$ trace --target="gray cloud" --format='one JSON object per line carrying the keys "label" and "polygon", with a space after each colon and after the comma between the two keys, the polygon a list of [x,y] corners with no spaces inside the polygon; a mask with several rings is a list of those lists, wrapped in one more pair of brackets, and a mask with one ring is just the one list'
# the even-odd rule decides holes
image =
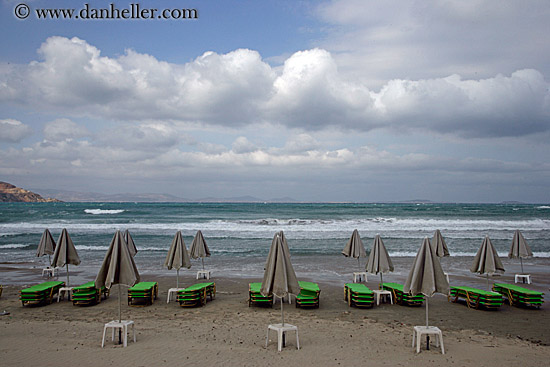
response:
{"label": "gray cloud", "polygon": [[[222,55],[209,52],[186,64],[180,65],[166,63],[151,56],[129,51],[117,58],[102,57],[98,49],[77,38],[50,37],[39,49],[44,61],[33,62],[26,66],[0,68],[0,102],[21,104],[29,108],[41,108],[71,116],[90,116],[141,124],[148,121],[170,121],[177,123],[234,127],[266,123],[307,130],[321,130],[327,127],[359,131],[369,131],[374,129],[417,130],[470,137],[522,136],[550,130],[550,85],[539,71],[532,69],[517,70],[509,75],[498,74],[482,79],[464,79],[457,74],[439,78],[413,80],[392,78],[375,93],[359,80],[350,81],[340,72],[335,59],[327,50],[317,49],[298,52],[288,58],[280,68],[272,68],[254,51],[241,49]],[[140,124],[133,138],[140,140],[139,133],[145,126]],[[166,141],[169,145],[176,142],[167,134]]]}
{"label": "gray cloud", "polygon": [[15,143],[19,142],[33,133],[32,129],[28,126],[17,120],[11,119],[0,119],[0,141]]}

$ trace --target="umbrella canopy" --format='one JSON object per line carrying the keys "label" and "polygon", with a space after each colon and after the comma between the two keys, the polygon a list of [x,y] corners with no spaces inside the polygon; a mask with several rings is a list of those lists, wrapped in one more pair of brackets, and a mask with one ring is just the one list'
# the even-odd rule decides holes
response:
{"label": "umbrella canopy", "polygon": [[523,267],[522,258],[526,258],[534,256],[531,250],[520,231],[516,230],[513,238],[512,245],[510,251],[508,255],[509,258],[520,258],[521,266],[521,271],[523,274]]}
{"label": "umbrella canopy", "polygon": [[[445,295],[449,295],[449,284],[445,276],[440,264],[439,258],[430,243],[429,239],[425,237],[421,246],[414,260],[412,267],[404,284],[403,289],[404,293],[409,293],[413,295],[422,294],[428,297],[432,297],[436,293],[440,293]],[[428,326],[428,299],[426,299],[426,326]]]}
{"label": "umbrella canopy", "polygon": [[381,281],[381,285],[383,282],[382,273],[393,272],[394,268],[392,262],[381,238],[377,233],[374,239],[372,248],[371,252],[367,261],[366,270],[368,272],[374,274],[380,273]]}
{"label": "umbrella canopy", "polygon": [[[290,259],[291,256],[287,241],[283,231],[280,231],[274,236],[279,235],[280,237],[285,251],[288,255]],[[273,254],[272,250],[274,246],[271,246],[264,267],[264,272],[266,268],[267,270],[268,265],[271,261],[271,258]]]}
{"label": "umbrella canopy", "polygon": [[177,271],[177,288],[179,288],[179,271],[181,267],[191,268],[191,263],[189,255],[183,239],[181,231],[177,231],[167,255],[164,265],[170,270],[174,267]]}
{"label": "umbrella canopy", "polygon": [[121,319],[121,298],[120,285],[132,286],[140,280],[139,274],[133,258],[130,253],[126,242],[123,235],[120,231],[116,231],[108,249],[97,276],[95,280],[95,287],[99,289],[104,286],[109,289],[115,284],[119,284],[119,322]]}
{"label": "umbrella canopy", "polygon": [[70,237],[67,230],[64,228],[57,242],[57,245],[54,252],[51,265],[54,267],[59,267],[66,266],[67,272],[67,282],[66,286],[69,287],[70,286],[69,279],[69,271],[68,264],[78,266],[81,262],[73,242]]}
{"label": "umbrella canopy", "polygon": [[434,234],[432,241],[430,242],[435,251],[436,256],[441,257],[439,258],[443,257],[450,256],[447,246],[443,237],[439,229],[437,229]]}
{"label": "umbrella canopy", "polygon": [[[38,246],[36,256],[39,257],[43,256],[47,254],[50,258],[50,255],[54,254],[55,250],[56,244],[49,230],[45,229],[44,233],[43,233]],[[49,265],[51,265],[51,259],[49,259]]]}
{"label": "umbrella canopy", "polygon": [[471,273],[487,274],[487,286],[489,289],[488,277],[496,272],[500,273],[505,271],[497,252],[494,247],[489,237],[487,235],[483,241],[478,251],[470,268]]}
{"label": "umbrella canopy", "polygon": [[133,239],[129,232],[129,230],[126,230],[124,234],[124,238],[128,246],[128,247],[130,254],[132,257],[136,255],[138,251]]}
{"label": "umbrella canopy", "polygon": [[201,231],[199,230],[196,234],[193,240],[190,250],[190,256],[194,259],[201,258],[202,262],[203,269],[204,271],[204,258],[210,256],[209,249],[203,236]]}
{"label": "umbrella canopy", "polygon": [[[288,247],[283,244],[283,237],[280,232],[274,236],[268,257],[269,261],[266,267],[263,278],[260,291],[262,295],[267,296],[271,294],[281,298],[289,294],[299,294],[300,289],[296,275],[291,263]],[[281,302],[281,310],[282,324],[284,325],[283,302]]]}
{"label": "umbrella canopy", "polygon": [[342,251],[342,254],[347,257],[352,257],[357,259],[359,264],[359,257],[366,257],[366,252],[364,246],[360,237],[357,228],[353,232],[351,237]]}

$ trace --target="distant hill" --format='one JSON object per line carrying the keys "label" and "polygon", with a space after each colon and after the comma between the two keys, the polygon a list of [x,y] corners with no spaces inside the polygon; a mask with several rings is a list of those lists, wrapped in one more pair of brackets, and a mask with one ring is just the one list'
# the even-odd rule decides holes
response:
{"label": "distant hill", "polygon": [[196,202],[211,203],[215,202],[230,203],[255,203],[272,202],[279,203],[283,202],[288,203],[297,201],[289,197],[268,199],[267,200],[251,196],[231,197],[227,198],[213,197],[208,197],[193,199],[183,198],[168,194],[150,193],[136,194],[130,193],[108,194],[93,192],[83,192],[49,189],[33,189],[45,196],[55,197],[65,202]]}
{"label": "distant hill", "polygon": [[40,195],[36,193],[17,187],[9,183],[4,182],[0,181],[0,202],[58,202],[61,200],[50,198],[44,198]]}

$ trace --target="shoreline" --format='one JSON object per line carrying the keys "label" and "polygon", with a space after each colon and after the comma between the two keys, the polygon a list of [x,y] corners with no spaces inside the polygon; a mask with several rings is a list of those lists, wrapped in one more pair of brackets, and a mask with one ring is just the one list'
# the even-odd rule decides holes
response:
{"label": "shoreline", "polygon": [[[438,326],[443,332],[446,354],[442,355],[432,342],[429,352],[423,344],[421,354],[416,354],[411,345],[412,326],[425,324],[425,308],[385,304],[368,309],[349,308],[343,297],[343,287],[319,281],[321,296],[319,309],[297,309],[294,304],[284,304],[285,321],[299,327],[301,350],[296,351],[294,335],[288,337],[288,346],[278,353],[276,339],[272,333],[267,349],[265,343],[267,324],[280,322],[280,302],[276,302],[273,308],[248,307],[248,281],[261,281],[261,275],[254,279],[215,277],[217,292],[215,299],[198,308],[182,308],[175,302],[166,303],[167,289],[176,285],[174,276],[142,275],[142,281],[159,281],[159,297],[151,307],[130,307],[125,304],[126,290],[122,291],[122,318],[136,321],[137,344],[130,341],[127,348],[107,342],[105,348],[100,348],[104,323],[116,318],[118,311],[118,293],[114,287],[110,297],[96,306],[76,307],[65,300],[41,307],[22,307],[18,297],[19,287],[5,286],[0,302],[0,308],[11,313],[0,318],[4,336],[0,351],[5,365],[64,365],[78,360],[81,366],[111,365],[121,360],[133,365],[189,365],[199,363],[210,365],[277,365],[281,362],[291,366],[318,364],[351,366],[368,364],[375,366],[421,363],[431,367],[451,362],[463,366],[501,366],[519,362],[523,366],[541,366],[550,356],[550,314],[545,303],[541,309],[524,309],[503,304],[498,311],[470,310],[465,304],[448,302],[445,296],[437,295],[429,299],[429,325]],[[199,281],[179,276],[184,286]],[[372,289],[375,282],[371,281],[367,285]]]}

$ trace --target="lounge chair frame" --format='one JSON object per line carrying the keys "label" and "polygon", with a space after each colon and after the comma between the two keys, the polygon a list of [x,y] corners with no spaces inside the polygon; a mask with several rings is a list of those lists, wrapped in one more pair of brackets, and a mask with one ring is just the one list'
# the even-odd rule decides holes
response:
{"label": "lounge chair frame", "polygon": [[496,310],[503,304],[503,297],[498,293],[465,286],[452,286],[450,289],[450,294],[447,299],[455,304],[460,299],[464,299],[469,308],[479,309]]}
{"label": "lounge chair frame", "polygon": [[133,306],[147,306],[153,304],[154,300],[158,298],[158,282],[141,282],[128,289],[128,305]]}
{"label": "lounge chair frame", "polygon": [[56,295],[61,287],[64,287],[65,282],[61,281],[48,281],[40,284],[29,287],[20,291],[20,299],[23,306],[30,305],[40,305],[51,304],[53,300],[54,295]]}

